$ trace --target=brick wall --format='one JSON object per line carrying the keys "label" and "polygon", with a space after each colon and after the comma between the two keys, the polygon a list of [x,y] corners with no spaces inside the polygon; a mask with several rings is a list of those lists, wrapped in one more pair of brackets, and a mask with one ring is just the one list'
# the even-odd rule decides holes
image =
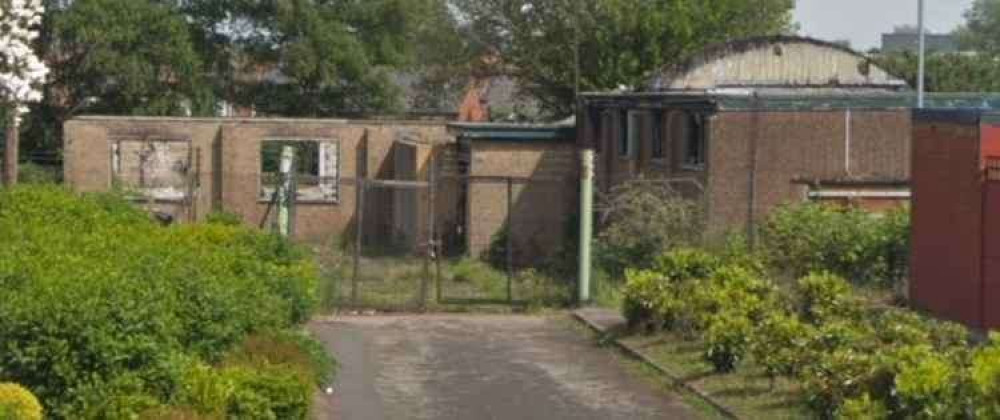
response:
{"label": "brick wall", "polygon": [[[200,191],[197,197],[198,218],[214,210],[230,211],[240,215],[249,224],[258,225],[267,211],[267,201],[261,199],[261,142],[272,139],[293,139],[335,141],[340,143],[340,199],[334,203],[299,203],[297,210],[297,236],[305,240],[327,241],[350,234],[354,230],[357,191],[352,181],[357,177],[391,179],[395,163],[392,159],[393,145],[402,141],[416,148],[414,166],[420,179],[426,180],[433,151],[452,141],[442,123],[432,123],[397,121],[377,121],[257,119],[250,120],[144,118],[106,118],[92,117],[72,120],[65,124],[65,180],[68,185],[78,191],[105,191],[111,188],[111,142],[117,139],[139,139],[150,136],[188,139],[193,149],[200,150]],[[394,215],[391,205],[377,207],[384,217],[368,217],[373,229],[385,220],[393,221]],[[177,203],[157,203],[158,209],[180,214],[185,209]],[[418,199],[418,208],[425,209],[428,198],[425,191]],[[425,211],[417,219],[424,220],[427,216]]]}
{"label": "brick wall", "polygon": [[821,111],[722,112],[711,118],[709,125],[707,186],[709,225],[715,234],[745,227],[750,217],[751,183],[755,195],[753,210],[755,220],[759,221],[778,205],[806,199],[808,188],[795,180],[873,179],[904,180],[909,178],[910,117],[907,111],[853,110],[849,120],[845,110]]}
{"label": "brick wall", "polygon": [[972,327],[981,327],[980,301],[982,272],[980,262],[982,257],[981,236],[983,231],[980,159],[979,124],[932,121],[917,123],[913,129],[913,236],[912,241],[910,299],[915,305],[948,319],[964,322]]}
{"label": "brick wall", "polygon": [[[491,239],[509,222],[511,227],[515,264],[525,264],[541,260],[557,251],[563,243],[567,224],[578,211],[578,160],[575,144],[567,142],[531,141],[471,141],[469,146],[471,159],[470,174],[473,178],[468,185],[468,247],[471,255],[479,256],[489,248]],[[508,187],[503,177],[517,178],[511,187],[511,214],[508,214],[507,201]],[[474,177],[499,177],[494,180],[478,180]]]}

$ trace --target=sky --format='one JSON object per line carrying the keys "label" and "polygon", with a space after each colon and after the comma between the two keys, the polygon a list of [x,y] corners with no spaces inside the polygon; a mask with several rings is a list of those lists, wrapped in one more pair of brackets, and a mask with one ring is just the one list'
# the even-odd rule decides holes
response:
{"label": "sky", "polygon": [[[916,25],[918,0],[797,0],[795,19],[800,25],[800,31],[802,35],[829,40],[850,40],[852,47],[861,51],[880,46],[881,33],[891,32],[895,26],[906,24]],[[927,29],[931,32],[949,32],[964,23],[963,12],[972,5],[973,0],[926,0]]]}

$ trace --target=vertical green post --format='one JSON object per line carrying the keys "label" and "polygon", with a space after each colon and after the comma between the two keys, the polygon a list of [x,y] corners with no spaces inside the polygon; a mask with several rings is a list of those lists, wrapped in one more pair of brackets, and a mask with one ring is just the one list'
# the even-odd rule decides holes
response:
{"label": "vertical green post", "polygon": [[593,233],[593,202],[595,169],[594,149],[587,148],[582,150],[581,157],[580,223],[579,266],[578,278],[579,294],[579,304],[589,303],[591,299],[591,245]]}
{"label": "vertical green post", "polygon": [[292,197],[293,191],[293,181],[292,177],[293,163],[295,152],[293,146],[287,145],[282,148],[280,159],[280,167],[281,183],[279,190],[278,225],[278,234],[284,237],[291,237],[291,232],[292,202],[296,198]]}

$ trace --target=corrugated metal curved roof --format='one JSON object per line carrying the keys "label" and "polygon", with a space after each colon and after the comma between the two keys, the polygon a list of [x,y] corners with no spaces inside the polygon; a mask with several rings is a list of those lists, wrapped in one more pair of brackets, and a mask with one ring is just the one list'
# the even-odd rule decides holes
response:
{"label": "corrugated metal curved roof", "polygon": [[869,58],[845,46],[811,38],[788,36],[770,36],[744,39],[711,46],[683,63],[664,68],[648,82],[646,88],[651,91],[709,89],[736,87],[761,87],[772,86],[795,87],[828,87],[837,88],[854,87],[875,88],[893,91],[904,90],[908,88],[904,81],[893,76],[873,63]]}

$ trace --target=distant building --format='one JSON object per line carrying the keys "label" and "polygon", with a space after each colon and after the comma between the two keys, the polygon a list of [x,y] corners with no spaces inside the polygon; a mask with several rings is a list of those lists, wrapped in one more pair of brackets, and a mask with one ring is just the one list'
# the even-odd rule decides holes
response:
{"label": "distant building", "polygon": [[[919,49],[919,33],[903,32],[898,31],[893,33],[888,33],[882,34],[882,45],[881,49],[883,53],[911,52],[916,53]],[[927,33],[925,37],[926,50],[930,52],[943,53],[951,53],[959,51],[957,39],[954,35],[948,34],[933,34]]]}
{"label": "distant building", "polygon": [[[641,91],[590,93],[581,94],[578,130],[578,146],[596,150],[596,183],[602,193],[633,179],[661,181],[702,204],[711,235],[746,228],[749,232],[773,210],[782,204],[807,200],[855,205],[879,211],[908,203],[911,113],[916,97],[903,80],[894,77],[865,56],[837,44],[807,38],[769,37],[740,40],[708,48],[687,62],[662,69]],[[951,108],[996,108],[1000,97],[993,95],[929,94],[928,106]]]}

